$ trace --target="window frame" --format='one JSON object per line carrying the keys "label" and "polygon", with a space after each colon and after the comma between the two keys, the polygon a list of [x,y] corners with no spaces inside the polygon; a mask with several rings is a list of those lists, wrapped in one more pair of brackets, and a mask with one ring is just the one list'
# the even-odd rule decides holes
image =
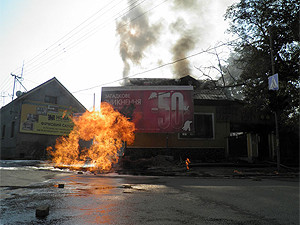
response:
{"label": "window frame", "polygon": [[[193,139],[194,140],[215,140],[215,122],[214,113],[207,113],[197,112],[195,113],[194,114],[194,122],[195,122],[195,117],[195,116],[200,115],[209,115],[211,116],[212,130],[212,137],[197,137],[195,133],[197,132],[192,132],[190,133],[194,136],[183,136],[182,134],[186,132],[179,133],[178,135],[178,139],[182,139],[189,140]],[[194,129],[195,131],[196,127],[195,123],[194,124]]]}
{"label": "window frame", "polygon": [[56,104],[57,104],[57,96],[55,96],[45,95],[44,100],[45,103]]}

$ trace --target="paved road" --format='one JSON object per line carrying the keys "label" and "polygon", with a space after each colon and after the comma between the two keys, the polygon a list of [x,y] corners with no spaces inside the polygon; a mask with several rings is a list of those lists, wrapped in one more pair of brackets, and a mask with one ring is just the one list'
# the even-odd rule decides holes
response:
{"label": "paved road", "polygon": [[[244,179],[229,179],[169,177],[120,176],[113,174],[106,177],[89,174],[75,174],[70,176],[60,178],[27,187],[2,187],[2,191],[6,192],[6,197],[1,200],[1,224],[115,224],[228,224],[299,224],[299,181],[294,179],[264,179],[260,180]],[[34,212],[38,206],[43,204],[50,205],[50,213],[45,219],[37,219]],[[60,182],[66,186],[62,188],[56,187]]]}

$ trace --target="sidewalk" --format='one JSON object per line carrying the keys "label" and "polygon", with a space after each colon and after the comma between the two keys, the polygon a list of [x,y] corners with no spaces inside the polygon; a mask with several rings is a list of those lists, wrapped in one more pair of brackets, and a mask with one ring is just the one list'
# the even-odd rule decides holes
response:
{"label": "sidewalk", "polygon": [[277,167],[262,167],[259,164],[256,168],[255,165],[248,165],[250,166],[245,165],[241,166],[241,165],[230,165],[223,166],[216,164],[217,165],[203,166],[193,167],[193,165],[190,166],[190,170],[186,173],[191,173],[200,176],[214,177],[235,178],[263,178],[267,177],[272,178],[282,177],[289,178],[298,178],[299,176],[299,171],[293,171],[282,168],[281,168],[279,172],[277,171]]}
{"label": "sidewalk", "polygon": [[277,171],[277,167],[271,164],[265,163],[254,164],[244,163],[231,163],[227,162],[219,163],[192,163],[188,164],[188,169],[184,162],[180,163],[170,162],[172,161],[156,163],[157,161],[151,163],[145,159],[144,160],[133,162],[129,165],[126,164],[125,166],[120,168],[117,172],[120,174],[145,175],[160,176],[191,176],[195,177],[216,178],[260,178],[260,179],[265,177],[274,178],[299,178],[299,168],[280,168],[279,172]]}

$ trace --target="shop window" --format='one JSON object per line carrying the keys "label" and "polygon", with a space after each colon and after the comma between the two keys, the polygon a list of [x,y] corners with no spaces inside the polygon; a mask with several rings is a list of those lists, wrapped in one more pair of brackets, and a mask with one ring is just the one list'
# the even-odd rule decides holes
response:
{"label": "shop window", "polygon": [[194,132],[188,133],[182,133],[180,134],[180,138],[190,138],[209,139],[213,139],[214,137],[214,114],[210,113],[200,113],[198,114],[194,114]]}
{"label": "shop window", "polygon": [[44,102],[47,103],[57,104],[57,97],[53,96],[48,96],[47,94],[44,99]]}
{"label": "shop window", "polygon": [[5,138],[5,134],[6,126],[4,124],[2,127],[2,131],[1,136],[3,140]]}

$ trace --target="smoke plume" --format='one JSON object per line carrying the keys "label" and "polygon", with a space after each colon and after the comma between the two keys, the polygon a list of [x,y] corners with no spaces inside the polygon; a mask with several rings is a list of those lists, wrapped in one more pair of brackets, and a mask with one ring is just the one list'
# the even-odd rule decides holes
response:
{"label": "smoke plume", "polygon": [[[175,10],[186,10],[190,11],[194,10],[199,12],[200,5],[200,1],[198,0],[173,0],[172,4],[172,8]],[[201,3],[202,4],[204,3],[202,2],[206,2],[202,0]]]}
{"label": "smoke plume", "polygon": [[[122,60],[124,64],[123,73],[123,78],[125,78],[129,75],[130,69],[130,63],[137,65],[139,65],[144,56],[146,49],[150,46],[154,45],[157,41],[160,34],[160,30],[161,26],[159,23],[151,25],[149,19],[146,15],[142,16],[143,12],[138,5],[133,13],[131,13],[123,17],[121,21],[117,22],[117,33],[120,38],[120,53]],[[126,78],[125,81],[126,84]]]}
{"label": "smoke plume", "polygon": [[[201,36],[200,32],[201,28],[201,20],[203,1],[201,1],[201,6],[198,0],[184,0],[186,1],[178,0],[173,0],[171,7],[173,11],[179,13],[184,13],[184,17],[178,17],[176,21],[169,26],[171,32],[180,36],[171,48],[172,58],[174,61],[185,58],[189,52],[195,49],[196,45],[199,41]],[[174,64],[173,69],[175,79],[176,78],[180,78],[187,75],[191,75],[190,61],[187,59],[178,62]]]}
{"label": "smoke plume", "polygon": [[[117,33],[120,38],[120,54],[124,64],[123,77],[126,78],[129,74],[131,65],[139,65],[145,56],[145,52],[151,47],[156,45],[160,39],[160,41],[167,44],[157,47],[163,49],[156,49],[156,52],[163,52],[166,48],[172,55],[172,61],[181,60],[173,65],[173,73],[175,78],[180,78],[187,75],[191,75],[190,59],[180,60],[185,58],[189,55],[191,51],[195,51],[201,44],[211,43],[210,34],[215,28],[211,25],[213,20],[212,15],[218,10],[214,7],[234,0],[225,0],[221,3],[217,0],[173,0],[167,2],[167,8],[166,15],[162,14],[160,19],[162,22],[151,24],[147,13],[145,14],[139,5],[134,12],[123,17],[121,21],[117,22]],[[164,63],[164,60],[159,58],[157,61],[159,65]],[[164,27],[164,34],[161,34]]]}
{"label": "smoke plume", "polygon": [[[176,21],[169,26],[170,31],[175,34],[179,34],[179,37],[175,43],[170,50],[172,54],[172,59],[175,61],[179,59],[182,59],[186,57],[188,52],[194,49],[196,44],[198,40],[197,35],[197,29],[192,29],[188,27],[188,25],[183,18],[179,17]],[[187,59],[178,62],[174,64],[173,68],[174,76],[175,78],[179,78],[190,74],[190,64],[188,60]]]}

